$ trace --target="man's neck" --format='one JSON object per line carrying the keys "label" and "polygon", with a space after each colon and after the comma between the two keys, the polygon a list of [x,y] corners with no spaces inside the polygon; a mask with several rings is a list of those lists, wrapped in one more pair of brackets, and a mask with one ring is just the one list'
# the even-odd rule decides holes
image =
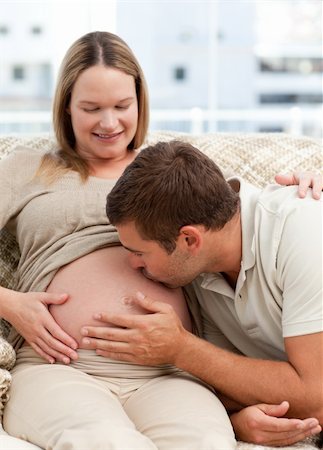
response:
{"label": "man's neck", "polygon": [[239,272],[231,271],[233,272],[222,272],[222,274],[225,279],[232,288],[233,289],[235,290],[237,281],[239,274]]}
{"label": "man's neck", "polygon": [[242,237],[240,211],[220,230],[212,232],[213,235],[209,243],[210,244],[209,259],[210,265],[207,272],[216,273],[220,272],[224,274],[230,285],[235,284],[240,271],[242,255]]}

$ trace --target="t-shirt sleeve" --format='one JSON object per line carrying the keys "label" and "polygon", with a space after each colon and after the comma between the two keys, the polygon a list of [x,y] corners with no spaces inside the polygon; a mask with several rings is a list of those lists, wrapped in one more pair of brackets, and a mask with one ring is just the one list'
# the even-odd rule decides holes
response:
{"label": "t-shirt sleeve", "polygon": [[322,263],[322,208],[323,202],[307,198],[298,200],[297,207],[292,209],[282,220],[281,227],[281,237],[277,255],[277,281],[283,293],[283,304],[282,319],[283,337],[289,337],[314,333],[323,331],[323,308],[322,285],[323,276]]}
{"label": "t-shirt sleeve", "polygon": [[232,344],[214,322],[210,320],[206,314],[201,310],[202,323],[203,327],[203,338],[214,345],[226,350],[236,353],[241,354],[241,352]]}

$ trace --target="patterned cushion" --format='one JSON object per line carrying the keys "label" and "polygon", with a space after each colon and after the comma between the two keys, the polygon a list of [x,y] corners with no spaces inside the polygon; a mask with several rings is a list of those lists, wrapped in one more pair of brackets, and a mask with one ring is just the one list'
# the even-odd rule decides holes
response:
{"label": "patterned cushion", "polygon": [[[197,136],[175,132],[160,132],[156,131],[149,134],[144,145],[150,145],[162,140],[180,139],[189,142],[204,152],[213,159],[227,175],[232,174],[240,175],[255,185],[261,187],[270,182],[274,182],[274,174],[302,170],[322,170],[322,155],[320,143],[314,139],[302,136],[291,136],[283,133],[271,134],[253,133],[249,134],[231,133],[208,133]],[[19,249],[15,240],[4,228],[0,233],[0,285],[9,288],[15,288],[15,271],[19,258]],[[0,324],[0,418],[3,406],[7,399],[7,392],[10,385],[10,369],[15,361],[14,349],[4,340],[9,331],[9,324],[1,319]],[[0,159],[11,152],[17,145],[22,145],[36,149],[50,149],[55,147],[55,141],[52,137],[44,136],[21,137],[7,136],[0,136]],[[315,448],[314,441],[310,439],[294,446],[283,448],[297,450],[295,449],[309,450]],[[270,448],[239,442],[238,450],[265,450]]]}

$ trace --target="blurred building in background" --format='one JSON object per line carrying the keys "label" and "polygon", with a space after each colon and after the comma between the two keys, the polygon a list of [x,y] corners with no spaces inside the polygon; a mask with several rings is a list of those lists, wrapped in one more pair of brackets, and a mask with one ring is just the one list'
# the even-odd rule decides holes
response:
{"label": "blurred building in background", "polygon": [[65,0],[0,0],[0,133],[29,133],[42,131],[46,132],[51,129],[51,107],[56,78],[60,63],[66,51],[73,41],[82,35],[93,29],[104,29],[115,31],[116,5],[115,0],[83,0],[79,1]]}
{"label": "blurred building in background", "polygon": [[[196,119],[205,117],[202,130],[239,131],[295,131],[302,120],[302,133],[320,137],[322,121],[322,78],[323,70],[322,47],[322,1],[244,1],[232,0],[210,2],[187,2],[184,11],[183,2],[174,2],[166,7],[163,2],[140,3],[119,2],[117,20],[117,30],[133,48],[145,70],[151,95],[151,105],[153,110],[192,108]],[[169,122],[161,110],[156,116],[166,118],[157,125],[164,128],[184,128],[190,125],[186,122]],[[143,22],[147,25],[136,28],[131,24]],[[203,113],[199,111],[216,110],[214,114]]]}
{"label": "blurred building in background", "polygon": [[39,110],[48,109],[52,92],[53,81],[52,58],[49,51],[51,26],[50,19],[42,8],[31,8],[29,4],[7,3],[0,4],[0,92],[1,110],[9,110],[23,109]]}
{"label": "blurred building in background", "polygon": [[147,78],[150,93],[152,129],[169,129],[191,132],[214,131],[286,131],[322,137],[322,2],[318,0],[295,0],[278,2],[262,0],[177,1],[171,2],[160,0],[143,1],[93,0],[45,0],[41,2],[12,0],[0,3],[0,132],[33,132],[49,130],[51,101],[59,63],[70,44],[80,35],[97,29],[115,32],[125,39],[139,59]]}

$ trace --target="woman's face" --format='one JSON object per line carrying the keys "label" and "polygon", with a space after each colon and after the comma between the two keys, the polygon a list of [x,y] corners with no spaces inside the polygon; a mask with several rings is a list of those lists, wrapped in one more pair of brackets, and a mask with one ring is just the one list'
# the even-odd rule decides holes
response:
{"label": "woman's face", "polygon": [[68,111],[70,115],[76,141],[76,151],[85,159],[93,163],[105,160],[121,160],[128,154],[127,147],[133,139],[136,132],[138,120],[138,105],[135,86],[135,81],[133,77],[119,70],[99,65],[91,67],[80,74],[73,87]]}

